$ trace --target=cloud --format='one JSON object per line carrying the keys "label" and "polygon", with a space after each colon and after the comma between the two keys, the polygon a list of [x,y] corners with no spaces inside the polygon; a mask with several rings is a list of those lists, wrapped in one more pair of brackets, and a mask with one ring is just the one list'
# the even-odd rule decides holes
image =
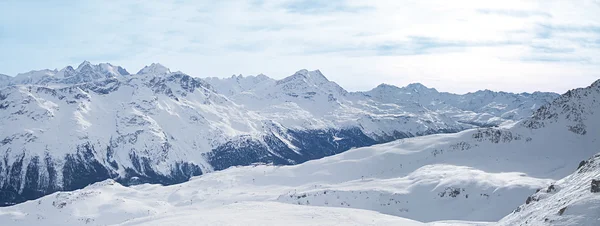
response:
{"label": "cloud", "polygon": [[358,13],[369,10],[373,10],[374,8],[369,6],[363,5],[352,5],[346,1],[342,0],[331,0],[327,1],[311,0],[295,0],[284,4],[284,8],[290,13],[311,14],[317,14],[338,12],[353,13]]}
{"label": "cloud", "polygon": [[495,15],[506,16],[517,17],[521,17],[521,18],[538,16],[543,17],[550,18],[553,16],[549,13],[540,11],[524,10],[517,10],[497,9],[478,9],[477,12],[484,14]]}
{"label": "cloud", "polygon": [[534,52],[551,53],[571,53],[575,51],[575,48],[561,47],[555,47],[544,45],[535,45],[535,44],[530,46]]}
{"label": "cloud", "polygon": [[[450,3],[441,0],[427,1],[342,0],[322,1],[306,0],[200,1],[188,0],[124,1],[118,0],[69,2],[65,1],[9,1],[0,1],[0,73],[15,74],[33,69],[56,68],[78,64],[84,60],[113,63],[134,71],[152,62],[159,62],[170,67],[200,77],[263,73],[276,78],[287,76],[301,68],[320,69],[331,79],[351,90],[367,90],[382,82],[401,86],[411,82],[422,82],[443,91],[466,92],[484,88],[519,92],[539,90],[561,92],[576,86],[585,86],[593,78],[600,78],[600,5],[594,0],[571,2],[557,0],[505,1],[498,2],[459,0]],[[540,83],[550,74],[559,81],[562,73],[569,82]]]}
{"label": "cloud", "polygon": [[566,56],[568,57],[560,56],[527,56],[520,59],[524,61],[539,62],[551,62],[572,63],[581,63],[588,64],[592,63],[592,62],[591,58],[587,57],[578,57]]}

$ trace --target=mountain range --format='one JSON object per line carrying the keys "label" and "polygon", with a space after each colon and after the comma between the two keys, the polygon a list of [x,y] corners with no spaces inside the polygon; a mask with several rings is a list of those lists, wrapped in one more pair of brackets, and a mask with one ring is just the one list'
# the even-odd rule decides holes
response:
{"label": "mountain range", "polygon": [[[383,84],[367,92],[349,92],[327,78],[319,71],[301,70],[283,79],[277,80],[264,75],[201,79],[181,72],[172,72],[161,64],[153,63],[132,75],[122,67],[104,63],[95,65],[85,61],[76,68],[68,66],[60,70],[38,70],[12,76],[0,75],[0,144],[0,205],[11,205],[34,199],[58,191],[68,191],[82,188],[90,184],[108,179],[127,185],[146,183],[173,184],[185,182],[191,177],[226,169],[233,166],[260,164],[293,165],[341,153],[356,148],[379,144],[405,138],[442,133],[452,133],[475,128],[509,126],[529,117],[535,111],[540,119],[545,119],[538,109],[554,101],[559,94],[538,92],[517,94],[485,90],[461,95],[442,92],[417,84],[400,87]],[[587,125],[573,124],[571,130],[588,132]],[[529,121],[531,128],[547,126],[545,121]]]}
{"label": "mountain range", "polygon": [[[129,225],[242,224],[275,225],[287,224],[406,225],[597,225],[600,219],[600,121],[597,115],[600,109],[600,79],[589,86],[571,90],[532,110],[530,116],[507,119],[494,111],[479,114],[498,114],[503,123],[490,127],[461,128],[455,133],[420,134],[404,131],[409,137],[384,143],[375,134],[393,126],[377,131],[358,126],[356,132],[378,144],[353,148],[334,155],[303,162],[273,162],[259,160],[248,166],[238,166],[203,174],[183,183],[167,186],[148,184],[125,186],[118,182],[123,177],[117,172],[112,179],[105,179],[79,190],[50,194],[39,199],[0,209],[0,224],[41,225]],[[347,117],[340,110],[367,112],[374,115],[384,114],[375,110],[367,111],[367,106],[392,114],[408,106],[426,110],[432,122],[441,125],[475,125],[452,113],[458,109],[481,106],[477,99],[465,100],[464,105],[448,107],[438,105],[450,103],[436,98],[413,97],[412,105],[404,98],[394,98],[390,96],[429,92],[433,89],[401,88],[388,87],[393,91],[377,100],[376,92],[356,93],[346,92],[317,76],[318,72],[299,71],[301,76],[275,81],[263,77],[253,85],[225,85],[241,79],[247,84],[259,77],[234,77],[216,82],[212,79],[200,80],[213,85],[203,90],[223,99],[221,106],[231,102],[233,109],[243,108],[249,114],[276,116],[274,108],[288,107],[290,117],[281,112],[277,119],[283,129],[274,136],[298,138],[292,131],[302,131],[300,126],[290,130],[291,125],[304,126],[310,130],[320,122],[338,125],[331,111],[337,111],[337,117]],[[314,120],[301,125],[291,119],[302,116],[301,109],[316,116]],[[170,92],[182,102],[196,97],[197,88],[183,96],[181,91]],[[338,142],[346,138],[343,133],[331,135],[321,131],[317,133]],[[231,154],[251,150],[231,142]],[[171,98],[165,88],[158,92],[158,102]],[[509,94],[484,95],[482,90],[480,97],[505,99]],[[299,156],[315,150],[296,145]],[[423,116],[413,112],[409,120],[420,120]],[[311,95],[298,92],[293,87],[316,93]],[[302,139],[319,140],[307,132]],[[149,76],[146,81],[157,79],[171,80],[163,77]],[[311,109],[310,100],[317,102],[318,109]],[[328,106],[330,93],[335,100],[333,106]],[[512,94],[524,99],[535,95]],[[178,85],[167,86],[180,88],[181,80],[172,79]],[[119,86],[106,95],[126,89]],[[473,115],[479,112],[463,110],[465,115]],[[485,106],[499,106],[499,100]],[[432,120],[441,118],[448,121],[443,123]],[[215,169],[209,157],[206,163]],[[124,162],[115,160],[120,169]],[[212,105],[218,102],[207,97]],[[381,121],[383,126],[391,121]],[[111,156],[119,156],[116,150]]]}

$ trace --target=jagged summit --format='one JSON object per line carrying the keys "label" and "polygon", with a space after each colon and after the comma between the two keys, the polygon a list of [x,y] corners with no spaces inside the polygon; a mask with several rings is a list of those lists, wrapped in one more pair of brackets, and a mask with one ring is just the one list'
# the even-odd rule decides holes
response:
{"label": "jagged summit", "polygon": [[313,96],[322,96],[322,99],[325,99],[331,102],[335,102],[339,97],[347,95],[349,91],[347,91],[336,83],[328,79],[318,70],[310,71],[303,68],[292,75],[280,80],[276,82],[277,90],[271,90],[269,95],[273,95],[276,96],[280,94],[284,94],[291,97],[301,97],[305,99],[309,99],[314,100]]}
{"label": "jagged summit", "polygon": [[259,74],[255,76],[257,77],[257,78],[262,80],[271,79],[271,78],[266,75],[262,73]]}
{"label": "jagged summit", "polygon": [[129,75],[129,72],[120,66],[115,66],[109,63],[102,63],[95,65],[87,61],[83,61],[76,69],[71,66],[67,66],[60,70],[51,70],[47,69],[41,70],[36,70],[25,73],[21,73],[13,78],[11,78],[9,84],[47,85],[51,84],[58,85],[63,85],[83,83],[96,81],[128,75]]}
{"label": "jagged summit", "polygon": [[275,80],[263,74],[261,74],[254,76],[250,75],[246,76],[233,74],[231,77],[224,78],[212,77],[205,78],[206,81],[210,83],[215,90],[219,93],[231,97],[240,94],[240,93],[249,91],[257,88],[263,86],[270,86],[274,84]]}
{"label": "jagged summit", "polygon": [[584,88],[579,88],[570,90],[551,102],[541,106],[535,111],[531,118],[521,122],[525,127],[533,129],[539,129],[550,126],[560,126],[576,134],[584,135],[590,132],[590,130],[600,130],[600,121],[596,120],[599,117],[595,116],[600,109],[600,102],[596,101],[600,98],[600,80],[597,80],[589,86]]}
{"label": "jagged summit", "polygon": [[367,92],[376,92],[380,91],[391,92],[404,92],[408,93],[415,92],[419,93],[420,92],[436,92],[438,91],[434,88],[430,88],[420,83],[411,83],[403,87],[399,87],[395,85],[384,83],[382,83],[373,89]]}
{"label": "jagged summit", "polygon": [[153,63],[150,65],[146,66],[140,70],[139,70],[137,74],[144,74],[163,75],[169,74],[171,73],[170,69],[166,67],[159,63]]}
{"label": "jagged summit", "polygon": [[381,89],[387,89],[400,88],[396,86],[391,84],[383,83],[379,85],[374,89],[380,88]]}
{"label": "jagged summit", "polygon": [[116,66],[109,63],[100,63],[98,66],[103,70],[108,72],[114,75],[119,75],[123,76],[126,75],[130,75],[130,73],[124,68],[120,66]]}
{"label": "jagged summit", "polygon": [[430,89],[424,85],[420,83],[411,83],[407,85],[406,88],[416,89],[420,90],[425,89]]}
{"label": "jagged summit", "polygon": [[306,69],[301,69],[292,75],[280,80],[276,83],[281,84],[287,83],[293,81],[302,81],[308,84],[319,85],[325,83],[330,82],[319,70],[309,71]]}
{"label": "jagged summit", "polygon": [[83,70],[87,67],[87,68],[91,68],[92,66],[92,65],[89,61],[85,60],[81,63],[80,63],[76,70],[78,71],[82,71]]}
{"label": "jagged summit", "polygon": [[[329,82],[330,80],[325,77],[320,70],[317,69],[317,70],[310,71],[306,69],[302,69],[292,74],[294,75],[289,76],[289,78],[302,78],[309,79],[313,81],[324,82]],[[285,79],[286,78],[282,79],[285,80]]]}

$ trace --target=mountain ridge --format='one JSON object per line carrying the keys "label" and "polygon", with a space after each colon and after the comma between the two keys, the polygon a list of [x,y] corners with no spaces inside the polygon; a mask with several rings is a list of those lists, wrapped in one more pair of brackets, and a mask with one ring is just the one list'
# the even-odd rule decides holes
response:
{"label": "mountain ridge", "polygon": [[[199,220],[198,214],[215,208],[238,212],[260,209],[259,218],[280,219],[273,216],[264,214],[284,209],[296,213],[300,211],[320,211],[345,209],[347,216],[366,216],[364,211],[372,211],[398,217],[393,219],[416,225],[591,225],[598,221],[600,182],[594,182],[600,175],[600,163],[597,137],[600,133],[597,117],[593,117],[600,109],[596,101],[600,96],[600,80],[592,86],[570,91],[543,107],[528,119],[496,128],[474,128],[451,134],[438,134],[402,139],[366,147],[355,148],[341,153],[291,166],[277,166],[266,164],[233,167],[193,178],[187,182],[172,186],[144,185],[125,187],[109,179],[76,191],[59,193],[10,207],[0,209],[0,222],[18,222],[24,224],[80,224],[84,222],[92,224],[150,224],[160,222],[178,223],[191,218]],[[586,133],[570,128],[577,123],[585,124]],[[532,127],[530,121],[543,122],[543,126]],[[230,214],[210,219],[226,220]]]}
{"label": "mountain ridge", "polygon": [[[356,147],[362,147],[404,138],[439,133],[456,132],[475,127],[478,122],[488,123],[490,117],[502,123],[508,123],[525,116],[519,114],[513,118],[501,118],[498,113],[485,109],[480,113],[454,110],[452,116],[442,108],[432,108],[416,101],[410,104],[382,102],[359,93],[348,92],[318,71],[301,70],[285,79],[275,80],[264,76],[231,78],[227,81],[236,81],[236,91],[221,93],[222,87],[235,87],[227,83],[219,84],[178,72],[172,72],[160,64],[152,64],[139,74],[131,75],[110,64],[94,65],[85,61],[76,69],[65,67],[73,75],[54,77],[58,71],[43,71],[55,74],[28,80],[26,84],[11,84],[0,88],[0,126],[10,129],[0,131],[0,155],[5,161],[0,161],[0,201],[5,205],[10,205],[57,191],[78,189],[95,182],[110,178],[126,185],[145,183],[173,184],[183,182],[194,176],[234,166],[261,163],[281,165],[291,165],[340,153]],[[524,111],[532,107],[527,106],[518,108]]]}

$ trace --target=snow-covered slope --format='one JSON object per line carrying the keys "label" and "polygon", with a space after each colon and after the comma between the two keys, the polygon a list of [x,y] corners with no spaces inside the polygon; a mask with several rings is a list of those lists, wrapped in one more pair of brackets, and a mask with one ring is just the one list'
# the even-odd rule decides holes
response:
{"label": "snow-covered slope", "polygon": [[8,86],[0,87],[0,149],[0,204],[8,205],[39,197],[57,191],[78,189],[92,183],[110,178],[127,185],[148,182],[166,184],[183,182],[193,176],[234,166],[261,163],[284,165],[296,164],[340,153],[355,147],[361,147],[403,138],[438,133],[455,132],[474,127],[435,109],[431,109],[417,102],[403,105],[379,101],[364,94],[348,92],[318,71],[301,70],[283,80],[274,80],[262,75],[224,79],[210,79],[215,85],[179,72],[172,72],[165,66],[155,63],[145,67],[133,76],[121,67],[105,63],[96,65],[85,61],[75,69],[69,66],[61,70],[34,71],[11,78]]}
{"label": "snow-covered slope", "polygon": [[578,169],[572,174],[548,186],[538,190],[532,195],[527,198],[524,204],[515,209],[512,213],[501,220],[497,225],[598,225],[600,222],[600,153],[589,159],[581,162]]}
{"label": "snow-covered slope", "polygon": [[[124,187],[109,180],[72,192],[62,192],[17,205],[0,209],[0,223],[60,225],[81,224],[156,224],[161,223],[180,224],[201,219],[192,215],[205,212],[217,214],[209,220],[233,225],[243,220],[231,218],[227,213],[234,210],[239,217],[250,215],[258,222],[281,220],[300,220],[288,218],[289,211],[302,213],[307,224],[317,224],[323,219],[319,209],[359,224],[365,221],[353,221],[359,218],[380,218],[362,210],[375,211],[400,218],[380,217],[385,220],[398,220],[397,224],[436,225],[486,224],[466,221],[499,221],[504,225],[545,221],[559,224],[594,225],[597,214],[597,193],[591,194],[591,180],[598,176],[598,156],[579,164],[599,152],[598,118],[593,116],[600,110],[597,100],[600,96],[600,79],[590,87],[572,90],[537,111],[530,119],[500,128],[481,128],[468,130],[453,134],[440,134],[404,139],[374,146],[353,149],[340,154],[291,166],[258,165],[232,168],[196,177],[188,182],[170,186],[146,185]],[[281,214],[281,218],[264,214],[270,211]],[[342,212],[339,208],[358,209],[362,211]],[[513,211],[530,196],[528,203]],[[408,222],[405,218],[422,222]],[[464,220],[441,222],[439,220]]]}

